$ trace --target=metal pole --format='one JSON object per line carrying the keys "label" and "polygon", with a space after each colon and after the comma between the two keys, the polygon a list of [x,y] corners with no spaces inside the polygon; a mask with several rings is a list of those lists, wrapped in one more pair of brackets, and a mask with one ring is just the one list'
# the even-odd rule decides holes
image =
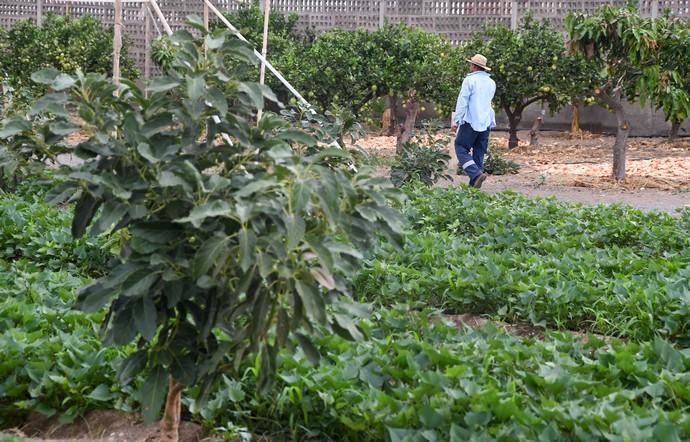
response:
{"label": "metal pole", "polygon": [[[310,110],[314,112],[312,107],[302,95],[284,78],[280,72],[276,70],[274,66],[269,62],[255,49],[253,51],[259,60],[265,63],[268,68],[294,96]],[[210,10],[232,31],[236,34],[239,39],[247,43],[249,43],[246,39],[223,15],[209,0],[203,0],[207,3]],[[154,4],[155,4],[155,0],[151,0]]]}
{"label": "metal pole", "polygon": [[165,31],[168,35],[172,35],[174,33],[173,32],[169,25],[156,1],[157,0],[149,0],[150,3],[157,15],[161,21]]}
{"label": "metal pole", "polygon": [[120,57],[122,45],[122,0],[114,0],[114,23],[113,46],[113,82],[116,86],[120,84]]}
{"label": "metal pole", "polygon": [[[265,0],[264,5],[264,15],[263,34],[262,51],[261,53],[264,59],[261,63],[260,70],[260,77],[259,81],[261,85],[265,84],[265,74],[266,64],[265,60],[267,55],[268,38],[268,34],[270,17],[270,0]],[[257,115],[257,121],[261,120],[262,114],[262,110],[258,110]]]}
{"label": "metal pole", "polygon": [[518,1],[516,0],[512,0],[511,3],[511,28],[512,30],[516,30],[518,25]]}

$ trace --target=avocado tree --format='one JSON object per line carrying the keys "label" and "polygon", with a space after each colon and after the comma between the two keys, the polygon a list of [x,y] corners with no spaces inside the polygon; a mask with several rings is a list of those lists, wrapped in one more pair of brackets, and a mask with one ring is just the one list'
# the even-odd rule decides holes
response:
{"label": "avocado tree", "polygon": [[[582,78],[571,63],[563,63],[566,53],[563,38],[545,21],[538,21],[528,14],[515,31],[503,26],[487,27],[461,48],[467,58],[476,53],[480,53],[488,58],[492,76],[497,86],[494,102],[496,106],[505,112],[509,122],[509,148],[514,148],[518,146],[517,130],[524,110],[531,104],[542,101],[555,111],[564,104],[564,96],[569,102],[571,85],[575,83],[580,87]],[[571,74],[576,74],[576,78],[571,78]]]}
{"label": "avocado tree", "polygon": [[[305,46],[309,37],[298,32],[296,25],[298,18],[296,13],[285,14],[273,11],[269,14],[268,53],[267,58],[276,69],[288,76],[290,81],[296,81],[296,76],[300,71],[300,63]],[[233,24],[255,49],[259,49],[262,43],[264,14],[256,1],[246,3],[242,3],[238,9],[224,14],[228,21]],[[163,35],[154,41],[152,46],[152,58],[159,67],[165,69],[174,61],[176,48],[169,36]],[[284,86],[274,75],[267,75],[266,82],[281,101],[288,101],[290,94]],[[259,68],[255,66],[246,66],[246,73],[238,73],[240,79],[255,80],[259,78]],[[216,19],[209,23],[210,30],[214,31],[227,28],[224,24]]]}
{"label": "avocado tree", "polygon": [[[362,170],[356,173],[347,167],[349,155],[339,148],[321,148],[327,141],[291,125],[284,119],[268,112],[255,126],[248,123],[267,100],[276,99],[268,87],[233,77],[235,65],[257,63],[250,50],[228,31],[206,35],[207,56],[202,41],[181,30],[171,38],[177,49],[175,58],[163,75],[149,82],[146,94],[133,82],[124,79],[117,95],[109,79],[102,75],[68,75],[52,70],[39,72],[33,78],[56,91],[36,102],[32,112],[43,117],[33,124],[16,120],[3,133],[10,145],[47,130],[59,137],[79,129],[90,136],[73,149],[84,162],[65,172],[66,183],[53,191],[54,202],[75,201],[72,231],[75,237],[127,229],[126,241],[107,274],[79,291],[78,305],[87,312],[109,307],[103,327],[106,344],[122,345],[134,342],[138,348],[120,367],[120,380],[126,384],[141,372],[145,377],[140,394],[144,416],[152,421],[166,404],[161,426],[161,440],[177,440],[181,393],[185,386],[199,385],[202,392],[209,390],[223,373],[230,375],[246,357],[257,358],[261,373],[259,387],[269,383],[279,348],[298,345],[311,360],[318,363],[319,353],[308,336],[324,328],[354,340],[362,336],[352,317],[360,309],[350,302],[350,276],[377,234],[398,243],[402,226],[399,214],[387,204],[399,197],[388,181]],[[79,121],[71,122],[65,107],[78,111]],[[190,23],[205,33],[199,19]]]}
{"label": "avocado tree", "polygon": [[601,73],[595,88],[595,97],[615,113],[617,120],[617,130],[613,150],[613,179],[621,180],[625,178],[626,147],[631,127],[623,103],[624,99],[630,102],[636,102],[641,92],[646,95],[658,81],[652,73],[656,70],[653,66],[658,65],[658,30],[651,19],[640,17],[635,7],[617,8],[605,5],[592,14],[575,13],[566,17],[566,28],[570,36],[572,49],[585,54],[590,61],[598,65]]}

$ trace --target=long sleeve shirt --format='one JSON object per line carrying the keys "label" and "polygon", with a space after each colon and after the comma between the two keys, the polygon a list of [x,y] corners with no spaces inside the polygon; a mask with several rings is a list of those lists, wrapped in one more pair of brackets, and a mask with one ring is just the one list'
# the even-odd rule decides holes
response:
{"label": "long sleeve shirt", "polygon": [[469,123],[474,130],[478,132],[482,132],[487,130],[496,126],[495,113],[491,105],[496,89],[495,83],[487,72],[483,71],[476,71],[469,74],[463,81],[460,93],[458,97],[455,111],[452,116],[453,126],[459,126],[465,123]]}

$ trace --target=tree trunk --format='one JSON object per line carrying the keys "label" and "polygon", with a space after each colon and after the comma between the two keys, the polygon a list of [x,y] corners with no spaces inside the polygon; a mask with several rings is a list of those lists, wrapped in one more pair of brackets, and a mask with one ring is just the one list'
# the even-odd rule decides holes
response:
{"label": "tree trunk", "polygon": [[409,142],[414,132],[416,121],[420,106],[416,99],[416,93],[413,91],[410,92],[410,98],[406,105],[405,119],[402,128],[402,132],[397,137],[396,150],[399,150],[402,145]]}
{"label": "tree trunk", "polygon": [[183,388],[182,384],[177,383],[171,375],[169,381],[169,386],[163,417],[160,423],[160,442],[179,442],[179,428],[181,416],[181,395]]}
{"label": "tree trunk", "polygon": [[579,109],[579,101],[575,97],[571,102],[572,115],[570,131],[570,135],[574,137],[580,135],[581,131],[579,119],[580,114]]}
{"label": "tree trunk", "polygon": [[383,114],[382,121],[382,125],[385,135],[391,136],[395,135],[397,130],[397,114],[396,114],[398,102],[398,97],[389,95],[386,99],[386,109]]}
{"label": "tree trunk", "polygon": [[540,129],[543,123],[545,112],[542,108],[540,113],[535,120],[530,131],[530,146],[539,146],[539,137]]}
{"label": "tree trunk", "polygon": [[521,120],[521,109],[516,109],[515,111],[511,112],[509,108],[505,108],[506,113],[509,119],[509,141],[508,148],[513,149],[517,147],[519,140],[517,134],[517,127]]}
{"label": "tree trunk", "polygon": [[671,127],[669,135],[669,139],[674,142],[678,137],[682,121],[677,120],[673,119],[671,122]]}
{"label": "tree trunk", "polygon": [[614,110],[617,120],[617,131],[613,149],[613,166],[612,177],[616,180],[624,180],[626,175],[626,153],[627,141],[630,131],[630,125],[622,103],[622,89],[616,88],[611,95],[600,91],[599,94],[602,100],[610,106]]}

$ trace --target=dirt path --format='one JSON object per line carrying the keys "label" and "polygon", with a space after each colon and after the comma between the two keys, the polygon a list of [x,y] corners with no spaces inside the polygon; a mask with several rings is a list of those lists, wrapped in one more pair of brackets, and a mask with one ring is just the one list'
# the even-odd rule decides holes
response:
{"label": "dirt path", "polygon": [[[546,132],[541,134],[541,144],[537,147],[529,147],[523,140],[517,150],[507,151],[507,133],[492,133],[492,149],[520,165],[520,172],[516,175],[489,176],[482,189],[492,193],[510,190],[532,197],[554,197],[560,200],[588,205],[609,204],[621,204],[636,207],[646,211],[657,210],[674,213],[679,209],[690,208],[690,138],[685,138],[671,144],[664,138],[634,138],[629,140],[626,183],[615,183],[610,178],[613,137],[603,135],[583,134],[578,138],[572,139],[567,134],[558,132]],[[377,156],[382,163],[389,163],[394,153],[395,139],[391,137],[380,137],[372,136],[358,142],[361,147]],[[457,165],[453,148],[450,142],[448,148],[451,155],[450,167],[453,177],[453,183],[443,182],[438,185],[445,186],[467,182],[467,178],[455,176]],[[529,139],[528,132],[519,132],[520,140]]]}
{"label": "dirt path", "polygon": [[[690,208],[690,191],[670,191],[655,189],[642,189],[634,190],[565,186],[543,185],[537,184],[521,175],[510,175],[506,176],[490,176],[483,185],[482,190],[493,193],[511,190],[532,197],[553,197],[563,201],[579,203],[586,205],[611,204],[622,204],[638,208],[645,211],[657,210],[673,213],[682,208]],[[467,177],[454,177],[454,184],[467,182]]]}

